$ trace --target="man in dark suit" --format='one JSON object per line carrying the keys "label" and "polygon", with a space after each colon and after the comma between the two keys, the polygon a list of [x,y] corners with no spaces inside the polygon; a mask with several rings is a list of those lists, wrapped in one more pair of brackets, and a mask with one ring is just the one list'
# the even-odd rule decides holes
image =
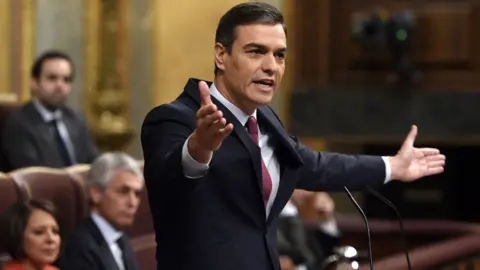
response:
{"label": "man in dark suit", "polygon": [[136,259],[127,237],[122,230],[132,224],[140,202],[139,195],[143,187],[143,173],[137,162],[128,155],[121,153],[107,153],[102,155],[93,163],[86,182],[92,208],[91,215],[68,236],[64,245],[64,250],[60,257],[59,264],[60,269],[73,270],[139,270]]}
{"label": "man in dark suit", "polygon": [[216,68],[214,83],[190,79],[183,92],[174,102],[156,107],[147,115],[142,128],[142,143],[145,161],[144,173],[156,232],[158,269],[242,270],[247,269],[263,270],[279,269],[279,259],[276,241],[277,217],[295,188],[310,190],[342,190],[343,186],[358,190],[365,185],[379,186],[390,180],[412,181],[421,177],[442,172],[445,157],[436,149],[421,149],[413,147],[417,129],[413,128],[396,156],[388,157],[364,156],[352,156],[314,151],[305,146],[296,138],[288,135],[278,117],[268,105],[280,83],[284,72],[286,51],[286,33],[282,14],[276,8],[264,3],[249,2],[233,7],[221,18],[217,29],[214,59]]}
{"label": "man in dark suit", "polygon": [[32,100],[24,105],[18,110],[9,115],[1,129],[1,149],[4,161],[2,166],[4,170],[11,170],[31,166],[64,167],[80,163],[91,163],[98,154],[97,148],[91,137],[85,121],[79,113],[66,106],[65,101],[71,90],[74,73],[73,62],[67,54],[55,51],[48,51],[41,55],[34,63],[31,74]]}

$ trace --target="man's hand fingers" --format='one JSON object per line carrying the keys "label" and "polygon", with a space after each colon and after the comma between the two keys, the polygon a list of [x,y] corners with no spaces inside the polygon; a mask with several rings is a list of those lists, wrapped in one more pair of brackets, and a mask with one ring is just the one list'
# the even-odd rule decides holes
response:
{"label": "man's hand fingers", "polygon": [[219,132],[220,129],[224,128],[227,122],[225,118],[222,117],[214,121],[209,127],[210,131],[211,129],[213,133]]}
{"label": "man's hand fingers", "polygon": [[440,154],[440,150],[435,148],[421,148],[419,149],[422,154],[426,156],[440,155],[438,154]]}
{"label": "man's hand fingers", "polygon": [[223,135],[223,138],[227,137],[233,130],[233,128],[234,128],[232,123],[227,124],[224,128],[220,129],[219,133],[220,133],[222,137]]}
{"label": "man's hand fingers", "polygon": [[203,106],[208,105],[212,103],[210,95],[210,90],[206,82],[202,81],[200,81],[199,84],[200,95],[201,101],[201,105]]}
{"label": "man's hand fingers", "polygon": [[198,110],[196,115],[197,117],[197,119],[201,119],[206,117],[206,116],[211,114],[217,111],[218,111],[218,109],[216,105],[212,103],[212,104],[207,105],[202,107]]}
{"label": "man's hand fingers", "polygon": [[[213,134],[218,131],[221,127],[215,127],[215,125],[213,125],[223,118],[221,117],[219,112],[215,112],[215,113],[209,115],[199,120],[197,124],[197,128],[201,130],[203,130],[209,134]],[[206,135],[209,136],[211,135]]]}
{"label": "man's hand fingers", "polygon": [[424,158],[428,161],[426,162],[441,161],[445,162],[446,158],[444,155],[434,155],[432,156],[426,156],[426,158]]}
{"label": "man's hand fingers", "polygon": [[208,115],[202,119],[202,125],[206,125],[207,128],[211,129],[211,126],[215,123],[219,121],[223,117],[223,113],[221,111],[217,111],[213,113]]}
{"label": "man's hand fingers", "polygon": [[443,167],[445,165],[445,161],[441,160],[437,161],[428,162],[428,167],[430,168]]}
{"label": "man's hand fingers", "polygon": [[433,175],[442,173],[444,171],[444,167],[442,166],[437,166],[435,167],[429,167],[427,172],[425,176]]}

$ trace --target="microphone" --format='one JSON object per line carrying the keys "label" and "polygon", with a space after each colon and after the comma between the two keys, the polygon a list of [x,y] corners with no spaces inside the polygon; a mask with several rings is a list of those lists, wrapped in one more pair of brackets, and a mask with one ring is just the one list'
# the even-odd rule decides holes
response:
{"label": "microphone", "polygon": [[383,202],[388,206],[394,210],[398,218],[400,229],[402,236],[403,239],[405,252],[408,268],[410,270],[412,269],[408,251],[408,247],[406,237],[404,231],[403,224],[403,220],[397,208],[393,203],[378,192],[372,188],[367,185],[366,190],[375,197],[382,201]]}
{"label": "microphone", "polygon": [[361,214],[364,220],[365,225],[367,230],[368,242],[368,252],[370,264],[370,270],[373,270],[373,263],[372,252],[371,241],[370,228],[368,222],[368,220],[365,214],[362,209],[356,201],[353,196],[350,192],[346,186],[344,186],[344,188],[349,198]]}

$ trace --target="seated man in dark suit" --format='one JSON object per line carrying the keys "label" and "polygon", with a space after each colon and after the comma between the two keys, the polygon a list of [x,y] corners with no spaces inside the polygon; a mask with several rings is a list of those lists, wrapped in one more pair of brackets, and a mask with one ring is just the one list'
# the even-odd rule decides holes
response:
{"label": "seated man in dark suit", "polygon": [[19,168],[31,166],[64,167],[80,163],[91,163],[98,155],[98,150],[91,137],[85,121],[81,115],[65,105],[66,99],[72,88],[72,82],[74,78],[74,69],[73,62],[67,54],[55,51],[49,51],[40,56],[33,65],[31,73],[31,86],[32,100],[8,116],[2,128],[1,137],[1,149],[4,160],[2,166],[2,170],[13,170]]}
{"label": "seated man in dark suit", "polygon": [[[325,192],[321,192],[313,193],[299,190],[295,192],[290,201],[285,206],[280,214],[278,228],[278,239],[279,253],[290,258],[298,270],[315,269],[319,269],[325,258],[333,253],[333,249],[338,244],[340,236],[333,213],[334,213],[334,203],[331,197]],[[317,214],[318,227],[310,228],[305,227],[299,215],[298,206],[304,203],[307,196],[313,198],[313,206]]]}
{"label": "seated man in dark suit", "polygon": [[92,208],[91,215],[68,236],[66,240],[63,253],[60,257],[59,264],[60,269],[73,270],[138,270],[138,265],[134,253],[127,239],[122,230],[132,224],[140,202],[140,193],[144,185],[143,173],[137,162],[128,155],[121,153],[108,153],[102,155],[93,163],[87,179],[87,186]]}

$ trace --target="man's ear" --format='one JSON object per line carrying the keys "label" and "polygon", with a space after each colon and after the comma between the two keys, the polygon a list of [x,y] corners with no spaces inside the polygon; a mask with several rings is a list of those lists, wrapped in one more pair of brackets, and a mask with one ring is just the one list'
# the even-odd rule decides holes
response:
{"label": "man's ear", "polygon": [[30,80],[30,88],[33,92],[34,91],[37,89],[38,82],[37,79],[36,79],[32,77]]}
{"label": "man's ear", "polygon": [[215,45],[215,62],[216,66],[218,69],[223,71],[225,68],[225,59],[228,54],[227,48],[222,45],[221,43],[217,42]]}
{"label": "man's ear", "polygon": [[94,205],[97,205],[101,201],[103,194],[103,190],[99,189],[101,188],[97,186],[92,186],[89,188],[89,192],[91,200]]}

